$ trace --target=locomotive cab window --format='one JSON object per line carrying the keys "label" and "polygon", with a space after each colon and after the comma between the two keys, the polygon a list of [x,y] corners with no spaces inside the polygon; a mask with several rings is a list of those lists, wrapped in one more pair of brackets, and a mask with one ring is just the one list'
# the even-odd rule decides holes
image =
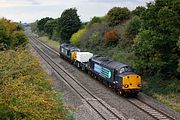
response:
{"label": "locomotive cab window", "polygon": [[119,72],[121,74],[125,72],[133,72],[132,68],[128,66],[124,66],[126,67],[121,68]]}

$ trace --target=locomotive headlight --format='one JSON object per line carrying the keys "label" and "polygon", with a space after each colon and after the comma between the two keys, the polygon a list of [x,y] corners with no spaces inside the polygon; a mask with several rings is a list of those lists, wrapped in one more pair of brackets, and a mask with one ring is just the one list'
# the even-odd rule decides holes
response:
{"label": "locomotive headlight", "polygon": [[142,87],[142,84],[138,84],[138,87]]}
{"label": "locomotive headlight", "polygon": [[125,83],[124,87],[127,88],[130,86],[126,84]]}

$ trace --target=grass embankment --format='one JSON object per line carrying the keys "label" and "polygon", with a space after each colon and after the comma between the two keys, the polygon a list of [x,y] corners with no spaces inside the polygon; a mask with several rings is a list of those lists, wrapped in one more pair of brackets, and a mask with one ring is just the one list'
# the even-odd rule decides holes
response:
{"label": "grass embankment", "polygon": [[148,95],[151,96],[164,104],[165,104],[170,107],[176,111],[180,113],[180,93],[179,95],[180,91],[180,81],[176,79],[161,80],[163,79],[159,77],[152,77],[150,78],[145,78],[144,83],[145,81],[144,89],[143,87],[143,92]]}
{"label": "grass embankment", "polygon": [[62,96],[51,89],[52,82],[43,71],[43,69],[41,68],[37,58],[33,57],[30,52],[24,50],[12,51],[14,50],[10,50],[6,51],[1,51],[0,54],[0,118],[4,120],[9,119],[34,119],[39,120],[50,119],[48,120],[55,119],[62,119],[69,120],[74,118],[70,114],[69,116],[68,110],[66,106],[63,102],[63,100]]}
{"label": "grass embankment", "polygon": [[44,36],[39,38],[49,45],[57,49],[59,48],[59,42],[57,41],[52,40],[47,37],[48,36]]}

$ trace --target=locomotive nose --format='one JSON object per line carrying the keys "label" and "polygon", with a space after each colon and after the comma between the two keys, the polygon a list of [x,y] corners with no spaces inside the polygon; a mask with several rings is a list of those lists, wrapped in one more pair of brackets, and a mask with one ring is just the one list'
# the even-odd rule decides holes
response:
{"label": "locomotive nose", "polygon": [[140,89],[142,87],[141,78],[139,75],[134,74],[132,75],[128,75],[123,77],[122,84],[122,89]]}

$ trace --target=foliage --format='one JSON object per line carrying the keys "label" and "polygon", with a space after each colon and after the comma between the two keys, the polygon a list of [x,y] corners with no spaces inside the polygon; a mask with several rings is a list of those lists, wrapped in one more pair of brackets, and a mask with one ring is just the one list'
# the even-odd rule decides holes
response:
{"label": "foliage", "polygon": [[60,32],[60,36],[62,41],[65,42],[69,43],[70,41],[71,35],[76,32],[78,31],[81,26],[81,22],[78,15],[77,14],[77,10],[75,8],[72,8],[68,9],[64,10],[64,11],[61,15],[61,16],[59,20]]}
{"label": "foliage", "polygon": [[100,17],[98,17],[94,16],[91,20],[87,26],[87,28],[90,28],[93,24],[97,23],[101,23],[102,21]]}
{"label": "foliage", "polygon": [[42,19],[38,21],[37,26],[38,30],[40,31],[44,31],[45,29],[45,25],[47,21],[52,20],[52,18],[46,17],[47,18],[42,18]]}
{"label": "foliage", "polygon": [[133,38],[139,33],[141,26],[141,21],[139,17],[137,16],[133,16],[135,17],[132,17],[126,26],[125,30],[127,35],[128,36],[132,38]]}
{"label": "foliage", "polygon": [[118,40],[119,36],[118,37],[117,30],[115,29],[112,30],[108,32],[106,32],[104,33],[105,41],[105,45],[114,44],[116,44]]}
{"label": "foliage", "polygon": [[[78,43],[79,47],[81,47],[83,49],[88,50],[94,48],[95,48],[95,46],[99,47],[103,47],[102,46],[104,43],[104,32],[106,31],[110,31],[110,29],[107,23],[106,22],[102,22],[102,23],[93,24],[89,29],[88,27],[84,33],[83,33],[79,39],[79,45]],[[92,50],[95,51],[97,52],[97,50]]]}
{"label": "foliage", "polygon": [[180,86],[179,88],[180,82],[178,79],[167,79],[165,80],[163,79],[159,76],[150,76],[152,77],[144,78],[144,85],[143,89],[144,93],[145,93],[150,96],[153,96],[151,97],[158,99],[156,100],[160,101],[165,104],[169,106],[178,112],[180,112],[180,96],[179,91],[180,93]]}
{"label": "foliage", "polygon": [[20,46],[25,47],[27,45],[28,41],[27,39],[28,39],[26,35],[25,35],[23,31],[17,31],[13,32],[13,46]]}
{"label": "foliage", "polygon": [[38,20],[34,21],[36,22],[30,24],[30,25],[32,32],[37,33],[38,29],[37,26]]}
{"label": "foliage", "polygon": [[82,33],[83,35],[85,31],[86,33],[86,28],[82,29],[80,29],[80,30],[73,34],[70,40],[71,44],[76,45],[78,44],[79,40],[82,35]]}
{"label": "foliage", "polygon": [[[137,57],[136,64],[137,68],[147,74],[152,75],[156,74],[157,73],[162,74],[167,77],[173,76],[177,73],[178,61],[178,55],[176,51],[174,51],[177,47],[177,43],[179,35],[180,29],[179,30],[180,22],[180,14],[177,13],[180,11],[176,11],[177,6],[175,3],[172,9],[171,3],[173,3],[173,1],[169,2],[169,0],[166,0],[162,2],[161,0],[156,0],[156,3],[152,3],[148,4],[148,7],[145,14],[142,17],[143,25],[143,29],[136,39],[135,46],[135,53]],[[159,2],[161,3],[163,4],[159,4]]]}
{"label": "foliage", "polygon": [[3,18],[4,19],[0,19],[0,50],[15,49],[21,46],[23,46],[23,47],[28,43],[28,39],[27,38],[22,30],[22,28],[18,25],[20,24],[17,24]]}
{"label": "foliage", "polygon": [[108,11],[107,16],[107,20],[110,26],[115,26],[122,23],[124,21],[130,18],[130,12],[128,8],[124,7],[124,8],[119,7],[116,7],[112,8],[112,9]]}
{"label": "foliage", "polygon": [[39,119],[43,120],[48,119],[65,119],[67,115],[67,111],[64,107],[64,105],[62,101],[62,98],[49,87],[52,83],[47,77],[44,73],[42,69],[39,64],[38,59],[34,58],[29,52],[25,51],[18,50],[16,51],[8,51],[0,52],[0,89],[1,87],[0,94],[0,118],[3,119]]}
{"label": "foliage", "polygon": [[[180,22],[179,24],[180,16],[180,0],[155,0],[155,2],[148,3],[146,8],[141,6],[132,11],[132,15],[127,8],[121,17],[121,12],[118,7],[112,8],[105,17],[99,17],[91,20],[90,23],[84,23],[82,29],[86,28],[86,31],[75,41],[79,41],[77,45],[82,51],[88,51],[105,56],[110,57],[115,60],[133,66],[137,69],[138,74],[142,75],[144,84],[143,92],[148,94],[169,105],[176,110],[179,111],[179,80],[178,76],[180,71],[180,41],[179,34]],[[119,36],[118,43],[120,44],[112,44],[106,45],[104,44],[107,39],[105,34],[113,30],[117,30],[118,38]],[[88,24],[91,25],[87,28]]]}
{"label": "foliage", "polygon": [[132,11],[132,14],[136,16],[141,17],[141,15],[145,13],[146,8],[142,6],[138,6],[137,8],[136,6],[136,9]]}
{"label": "foliage", "polygon": [[50,37],[48,38],[52,38],[52,36],[54,32],[54,31],[56,28],[58,24],[58,19],[51,19],[53,20],[48,20],[44,25],[44,32]]}

